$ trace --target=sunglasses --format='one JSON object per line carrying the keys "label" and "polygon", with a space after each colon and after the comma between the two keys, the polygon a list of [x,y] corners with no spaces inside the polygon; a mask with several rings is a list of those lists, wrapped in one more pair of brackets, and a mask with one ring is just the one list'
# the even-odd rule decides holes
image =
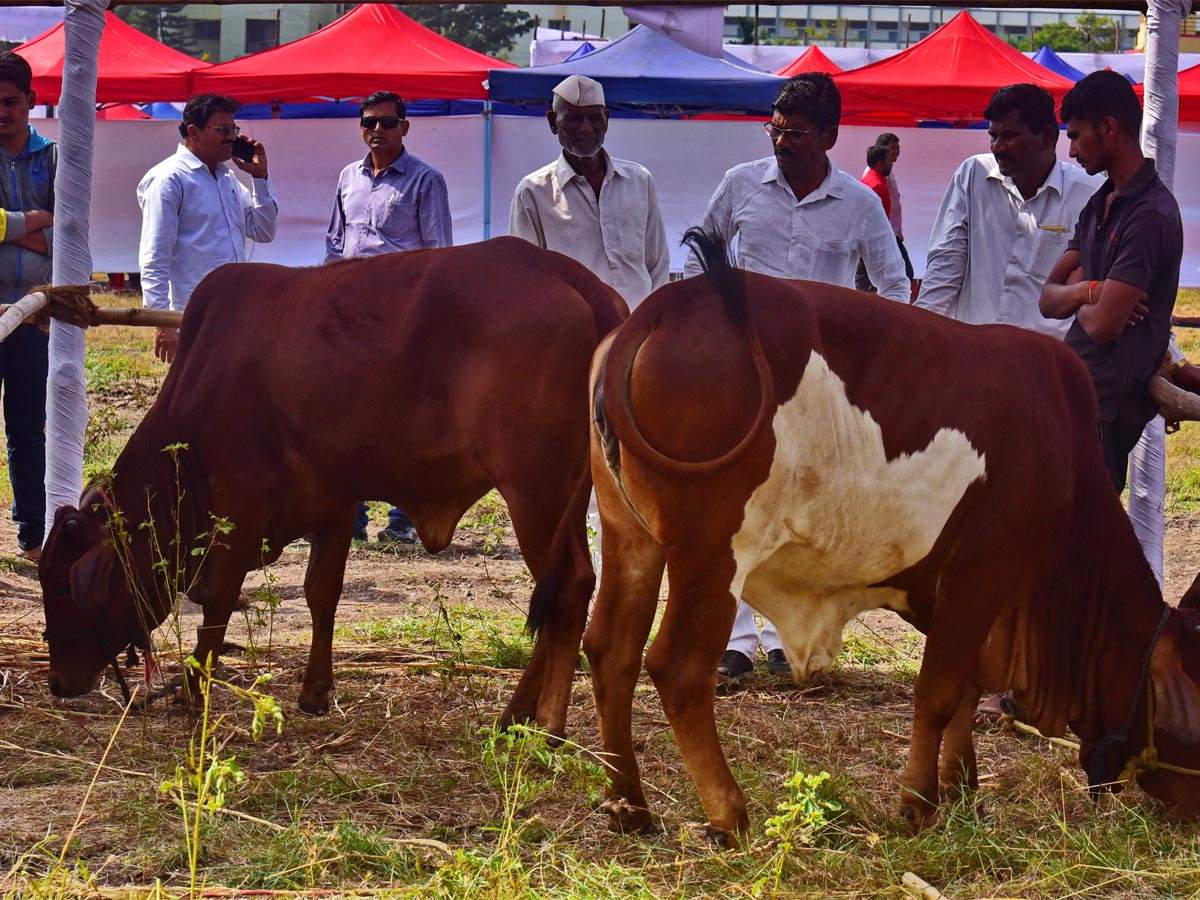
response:
{"label": "sunglasses", "polygon": [[209,127],[217,131],[226,137],[232,136],[237,137],[240,133],[240,128],[235,125],[226,124],[222,125],[210,125]]}
{"label": "sunglasses", "polygon": [[375,129],[377,125],[386,130],[391,130],[397,128],[402,119],[398,116],[363,116],[360,120],[361,127],[366,130],[370,131]]}

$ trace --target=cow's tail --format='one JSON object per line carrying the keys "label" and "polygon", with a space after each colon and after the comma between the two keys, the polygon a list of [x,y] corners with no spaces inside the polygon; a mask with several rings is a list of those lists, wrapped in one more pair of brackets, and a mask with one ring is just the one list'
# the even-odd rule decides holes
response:
{"label": "cow's tail", "polygon": [[[578,459],[578,474],[572,487],[569,500],[556,527],[542,569],[531,595],[526,624],[530,634],[535,636],[546,621],[564,587],[564,580],[567,576],[572,533],[579,521],[585,518],[591,494],[592,480],[589,458],[590,454],[590,438],[585,431]],[[590,277],[572,282],[572,286],[592,308],[597,331],[597,345],[624,320],[624,311],[619,296],[597,279]]]}
{"label": "cow's tail", "polygon": [[741,336],[757,372],[760,400],[756,416],[750,428],[734,446],[717,457],[698,461],[679,460],[667,456],[649,444],[638,428],[632,407],[630,381],[637,354],[656,323],[648,316],[636,328],[625,327],[617,335],[608,354],[604,370],[598,382],[598,402],[603,402],[603,409],[597,408],[596,414],[605,418],[614,435],[628,451],[643,462],[674,473],[702,475],[716,472],[738,460],[757,440],[774,415],[775,401],[773,377],[761,343],[750,316],[743,271],[736,268],[728,257],[726,245],[722,239],[699,228],[686,231],[683,241],[697,253],[709,282],[720,298],[727,316]]}

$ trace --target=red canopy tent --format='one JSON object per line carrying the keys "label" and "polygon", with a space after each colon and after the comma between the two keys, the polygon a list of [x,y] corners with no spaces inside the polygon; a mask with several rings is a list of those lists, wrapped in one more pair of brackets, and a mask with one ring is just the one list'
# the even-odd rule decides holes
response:
{"label": "red canopy tent", "polygon": [[196,92],[218,92],[245,102],[260,102],[360,98],[378,90],[392,90],[407,98],[444,99],[486,99],[485,82],[488,70],[512,66],[462,46],[422,26],[390,5],[363,4],[316,32],[285,45],[204,69],[195,79]]}
{"label": "red canopy tent", "polygon": [[[1178,73],[1178,97],[1179,105],[1178,122],[1183,123],[1200,123],[1200,63]],[[1144,84],[1138,83],[1133,87],[1140,100],[1144,103]]]}
{"label": "red canopy tent", "polygon": [[97,110],[96,120],[121,121],[134,121],[147,120],[154,118],[132,104],[126,103],[111,104],[102,106]]}
{"label": "red canopy tent", "polygon": [[980,120],[993,91],[1004,85],[1023,82],[1036,84],[1048,90],[1058,103],[1074,84],[1037,64],[978,24],[965,10],[917,44],[886,59],[834,77],[842,95],[843,123],[910,125],[920,120],[967,121]]}
{"label": "red canopy tent", "polygon": [[[208,64],[173,49],[151,38],[124,22],[111,12],[105,11],[106,22],[99,48],[97,94],[97,102],[185,101],[191,94],[192,72]],[[33,70],[33,88],[40,103],[58,104],[60,98],[65,44],[64,27],[61,23],[17,48],[15,52],[24,57]]]}
{"label": "red canopy tent", "polygon": [[804,73],[817,72],[835,75],[845,71],[836,64],[817,46],[813,45],[788,65],[776,72],[777,76],[792,77]]}

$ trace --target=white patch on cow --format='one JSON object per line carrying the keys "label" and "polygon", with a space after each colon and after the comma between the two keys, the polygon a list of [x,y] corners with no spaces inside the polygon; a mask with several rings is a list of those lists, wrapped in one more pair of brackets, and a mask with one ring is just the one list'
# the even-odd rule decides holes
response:
{"label": "white patch on cow", "polygon": [[948,428],[939,430],[925,449],[887,461],[881,430],[870,414],[849,403],[844,383],[814,351],[794,396],[778,408],[771,424],[777,442],[769,475],[747,500],[742,525],[731,541],[737,569],[730,590],[775,623],[796,677],[805,678],[830,666],[840,650],[843,627],[861,611],[885,606],[901,612],[908,607],[904,591],[869,587],[912,566],[928,554],[970,483],[986,476],[985,461],[962,432]]}

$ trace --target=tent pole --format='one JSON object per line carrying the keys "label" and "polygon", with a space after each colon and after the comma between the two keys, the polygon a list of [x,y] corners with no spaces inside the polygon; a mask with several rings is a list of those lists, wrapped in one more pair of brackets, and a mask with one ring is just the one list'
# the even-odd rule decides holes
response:
{"label": "tent pole", "polygon": [[1141,140],[1144,154],[1155,159],[1159,176],[1168,187],[1173,188],[1178,128],[1178,62],[1181,25],[1189,4],[1176,0],[1150,0],[1147,8],[1144,93],[1144,108]]}
{"label": "tent pole", "polygon": [[[52,281],[57,286],[89,285],[92,271],[88,226],[90,209],[99,43],[105,26],[104,13],[108,0],[67,0],[64,19],[65,45],[61,97],[58,110],[61,123],[55,193]],[[46,434],[46,533],[50,530],[57,508],[78,503],[82,492],[84,435],[88,415],[84,373],[84,330],[53,319],[50,328]]]}
{"label": "tent pole", "polygon": [[491,100],[485,100],[483,106],[483,187],[482,210],[482,233],[485,240],[491,238],[492,162],[493,126],[493,113]]}

